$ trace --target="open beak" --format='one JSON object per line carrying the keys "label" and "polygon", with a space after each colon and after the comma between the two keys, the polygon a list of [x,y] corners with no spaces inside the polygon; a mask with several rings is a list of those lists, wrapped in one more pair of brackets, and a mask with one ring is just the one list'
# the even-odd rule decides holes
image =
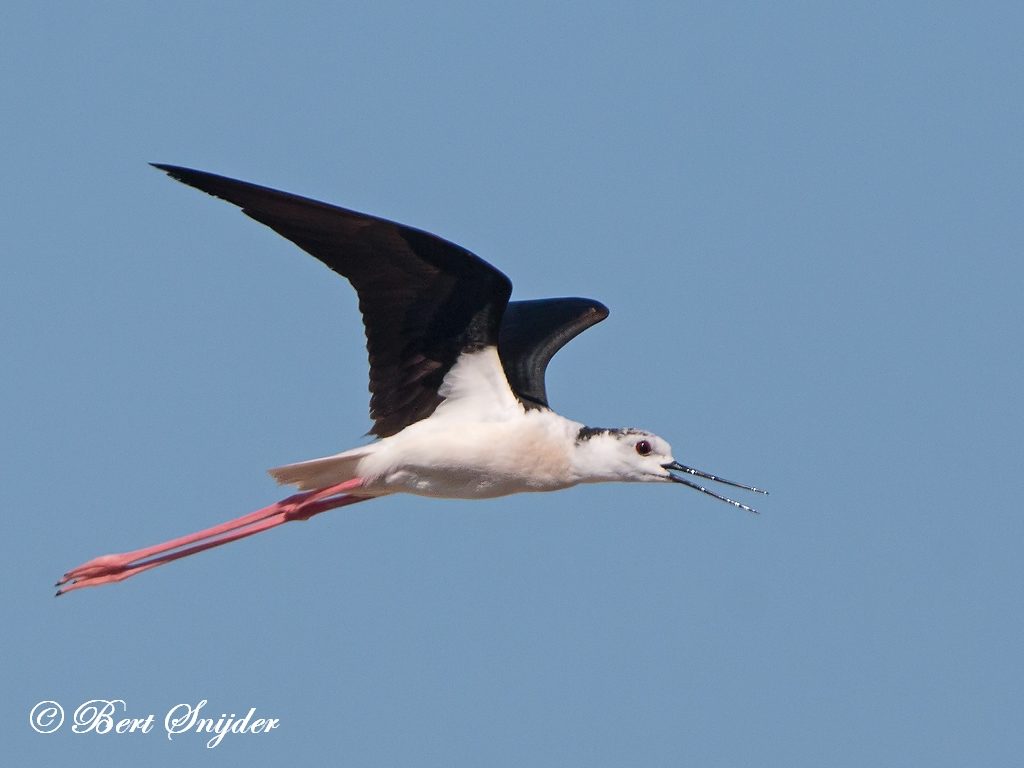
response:
{"label": "open beak", "polygon": [[750,491],[767,495],[768,491],[728,480],[681,464],[677,461],[661,465],[664,469],[669,470],[669,479],[674,482],[682,484],[739,508],[756,514],[757,510],[749,506],[718,494],[701,485],[678,476],[672,473],[673,471],[687,474]]}

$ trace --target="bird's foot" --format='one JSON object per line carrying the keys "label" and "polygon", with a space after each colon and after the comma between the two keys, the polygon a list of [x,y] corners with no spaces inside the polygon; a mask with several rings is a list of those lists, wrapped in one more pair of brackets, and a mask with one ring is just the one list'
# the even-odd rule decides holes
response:
{"label": "bird's foot", "polygon": [[76,589],[118,582],[138,573],[160,564],[162,562],[135,563],[134,553],[105,555],[95,558],[67,572],[55,585],[59,588],[56,597]]}

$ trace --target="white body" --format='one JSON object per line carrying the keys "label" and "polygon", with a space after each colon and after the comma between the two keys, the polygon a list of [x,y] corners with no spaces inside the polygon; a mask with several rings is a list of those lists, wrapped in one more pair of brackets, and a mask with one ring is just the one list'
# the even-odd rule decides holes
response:
{"label": "white body", "polygon": [[367,478],[367,491],[401,491],[428,496],[455,498],[487,498],[527,491],[550,491],[568,487],[580,481],[572,470],[572,448],[574,437],[580,426],[549,411],[520,412],[516,418],[497,422],[472,421],[453,425],[444,417],[427,419],[373,445],[355,467],[356,476]]}
{"label": "white body", "polygon": [[[664,481],[670,478],[659,462],[672,461],[667,443],[649,433],[631,432],[627,439],[609,434],[585,440],[577,439],[584,425],[547,410],[526,410],[511,391],[494,346],[462,355],[446,376],[438,393],[446,398],[429,417],[372,444],[332,456],[271,469],[271,473],[280,483],[293,484],[304,490],[315,490],[357,478],[365,480],[359,495],[380,495],[402,492],[434,497],[475,499],[496,497],[515,493],[560,490],[580,483],[619,480]],[[651,460],[641,460],[631,448],[634,436],[642,435],[658,449]]]}

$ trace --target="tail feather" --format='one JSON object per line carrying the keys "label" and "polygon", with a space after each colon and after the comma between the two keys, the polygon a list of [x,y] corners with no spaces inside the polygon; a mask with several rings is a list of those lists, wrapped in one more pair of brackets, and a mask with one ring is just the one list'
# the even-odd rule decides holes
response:
{"label": "tail feather", "polygon": [[295,485],[300,490],[314,490],[350,480],[358,476],[357,471],[358,462],[366,455],[366,450],[360,448],[332,456],[303,461],[269,469],[268,473],[281,485]]}

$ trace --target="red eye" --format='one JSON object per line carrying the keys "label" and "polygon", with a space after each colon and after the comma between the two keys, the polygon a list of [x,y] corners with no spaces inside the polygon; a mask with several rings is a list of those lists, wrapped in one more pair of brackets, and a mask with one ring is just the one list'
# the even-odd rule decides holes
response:
{"label": "red eye", "polygon": [[652,451],[652,447],[648,440],[640,440],[635,444],[635,448],[638,454],[642,456],[648,456]]}

